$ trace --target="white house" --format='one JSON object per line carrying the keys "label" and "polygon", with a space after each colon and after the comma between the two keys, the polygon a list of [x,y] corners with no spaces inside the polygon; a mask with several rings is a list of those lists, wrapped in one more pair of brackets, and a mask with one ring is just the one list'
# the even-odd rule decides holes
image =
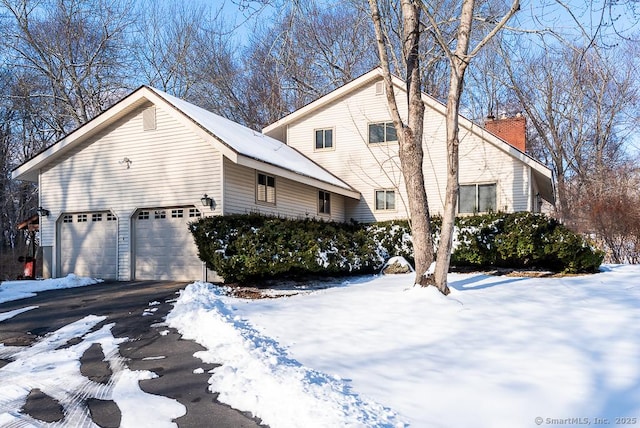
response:
{"label": "white house", "polygon": [[[368,221],[407,217],[403,184],[385,97],[381,96],[380,71],[374,70],[271,125],[261,134],[146,85],[14,170],[12,178],[39,183],[41,211],[40,234],[44,277],[60,277],[70,273],[119,280],[171,279],[192,280],[208,275],[186,225],[202,216],[255,212],[300,218],[310,217],[336,221]],[[461,157],[462,211],[502,210],[506,211],[537,210],[537,198],[553,201],[551,172],[538,162],[481,127],[461,117]],[[425,95],[425,173],[432,212],[439,212],[444,188],[443,105]],[[402,81],[394,80],[398,91],[402,91]]]}
{"label": "white house", "polygon": [[331,213],[321,215],[324,219],[344,221],[345,199],[359,199],[359,192],[292,148],[278,141],[152,88],[141,87],[105,112],[13,170],[13,178],[39,183],[40,204],[46,214],[40,218],[40,240],[43,253],[43,272],[45,277],[60,277],[71,273],[118,280],[168,279],[190,280],[203,278],[203,265],[186,224],[202,216],[255,212],[301,217],[318,217],[318,191],[331,195]]}
{"label": "white house", "polygon": [[[408,217],[406,193],[398,156],[398,146],[387,103],[380,68],[370,72],[266,127],[263,133],[285,142],[348,183],[361,193],[361,198],[347,200],[346,217],[365,222]],[[460,130],[460,177],[461,195],[459,203],[459,213],[496,211],[539,211],[541,200],[554,201],[552,174],[548,168],[519,149],[486,129],[461,116],[459,120]],[[423,93],[425,108],[423,143],[424,147],[424,173],[431,214],[442,212],[446,183],[446,152],[445,105]],[[406,99],[404,82],[394,77],[393,82],[398,101]],[[407,117],[406,103],[400,102],[401,114]],[[524,122],[522,122],[522,140],[524,137]],[[509,139],[510,133],[505,131],[504,136]],[[502,127],[492,126],[498,132]]]}

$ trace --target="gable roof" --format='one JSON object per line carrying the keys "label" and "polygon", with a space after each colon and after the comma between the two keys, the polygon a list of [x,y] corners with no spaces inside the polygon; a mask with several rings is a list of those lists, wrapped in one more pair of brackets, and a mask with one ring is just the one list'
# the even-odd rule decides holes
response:
{"label": "gable roof", "polygon": [[360,194],[349,185],[291,147],[275,139],[253,130],[149,86],[142,86],[98,116],[70,133],[13,170],[12,178],[21,180],[37,182],[39,170],[107,126],[148,102],[167,107],[170,114],[206,140],[210,141],[225,157],[238,164],[258,169],[316,187],[354,198],[359,199]]}
{"label": "gable roof", "polygon": [[[552,171],[547,167],[529,155],[519,150],[501,138],[463,116],[459,114],[459,127],[477,135],[485,141],[495,146],[530,167],[532,172],[533,178],[540,190],[540,196],[545,200],[551,203],[555,202]],[[363,86],[368,85],[383,78],[382,68],[378,67],[310,103],[262,129],[262,133],[284,140],[286,129],[288,125],[339,99],[348,95]],[[446,115],[446,105],[435,98],[423,92],[422,99],[426,106],[444,116]],[[395,89],[406,93],[405,81],[392,74],[392,82]]]}

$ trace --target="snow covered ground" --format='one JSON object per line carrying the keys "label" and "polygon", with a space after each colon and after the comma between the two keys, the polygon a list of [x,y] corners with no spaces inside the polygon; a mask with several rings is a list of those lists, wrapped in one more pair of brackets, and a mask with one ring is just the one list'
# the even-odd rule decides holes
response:
{"label": "snow covered ground", "polygon": [[[166,322],[208,349],[197,354],[202,360],[224,364],[211,372],[210,383],[221,401],[256,415],[272,427],[525,427],[587,424],[598,426],[640,426],[640,266],[605,266],[601,274],[560,278],[521,278],[465,274],[450,274],[451,295],[445,298],[432,289],[411,288],[412,275],[356,277],[324,289],[276,299],[246,300],[227,296],[222,289],[199,281],[186,287]],[[90,329],[103,318],[91,316],[67,326],[26,348],[0,346],[0,358],[9,357],[13,361],[0,369],[0,426],[26,420],[16,413],[29,389],[37,387],[64,403],[75,384],[83,393],[116,401],[123,414],[123,426],[176,426],[170,421],[186,411],[177,401],[142,393],[136,382],[155,373],[128,370],[116,351],[120,340],[112,337],[109,324],[92,333]],[[92,343],[100,343],[116,375],[108,387],[93,384],[79,375],[79,357]],[[87,280],[71,276],[67,279],[1,284],[0,301],[13,300],[43,289],[83,285]],[[76,408],[73,417],[78,426],[87,425],[86,409]],[[0,314],[0,322],[35,307],[26,305],[21,310]],[[75,336],[84,340],[66,349],[58,346]]]}
{"label": "snow covered ground", "polygon": [[41,291],[79,287],[90,285],[102,282],[104,280],[76,276],[75,274],[69,274],[67,277],[42,280],[21,280],[0,282],[0,303],[27,298],[35,296],[37,292]]}
{"label": "snow covered ground", "polygon": [[202,360],[224,364],[211,372],[211,389],[220,393],[219,399],[241,410],[250,411],[272,427],[387,427],[398,426],[429,427],[524,427],[589,423],[593,426],[640,425],[640,266],[604,266],[601,274],[560,278],[521,278],[475,274],[452,274],[449,278],[452,294],[446,298],[431,288],[409,288],[413,275],[360,277],[337,283],[335,287],[277,299],[247,300],[228,297],[218,288],[206,283],[193,283],[183,292],[167,322],[209,349],[198,354]]}

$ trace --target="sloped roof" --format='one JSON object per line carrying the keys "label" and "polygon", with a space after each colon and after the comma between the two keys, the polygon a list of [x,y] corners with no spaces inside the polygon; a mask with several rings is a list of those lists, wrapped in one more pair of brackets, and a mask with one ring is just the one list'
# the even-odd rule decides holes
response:
{"label": "sloped roof", "polygon": [[11,173],[14,179],[37,182],[40,169],[107,125],[124,116],[135,108],[147,102],[168,105],[173,112],[181,115],[204,136],[209,138],[225,156],[236,163],[257,167],[262,166],[268,167],[279,175],[354,198],[359,198],[359,193],[350,186],[296,150],[277,140],[220,116],[152,87],[142,86],[109,109],[19,166]]}
{"label": "sloped roof", "polygon": [[[540,190],[540,196],[545,200],[551,203],[555,201],[552,171],[547,167],[529,155],[519,150],[501,138],[463,116],[459,115],[459,122],[460,127],[479,136],[485,141],[497,147],[525,164],[531,168],[535,182]],[[378,67],[342,86],[269,125],[262,130],[264,134],[283,139],[286,126],[339,99],[348,95],[363,86],[383,78],[383,70]],[[426,106],[442,115],[446,115],[446,106],[435,98],[423,92],[422,99]],[[406,83],[396,76],[391,76],[394,87],[401,91],[406,92]]]}

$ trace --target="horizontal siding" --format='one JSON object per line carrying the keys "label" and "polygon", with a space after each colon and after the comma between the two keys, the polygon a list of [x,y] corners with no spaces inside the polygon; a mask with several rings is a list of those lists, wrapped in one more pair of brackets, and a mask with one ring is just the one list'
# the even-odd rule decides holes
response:
{"label": "horizontal siding", "polygon": [[[375,94],[375,83],[371,83],[289,125],[287,129],[287,143],[315,161],[361,192],[362,198],[359,202],[351,201],[347,204],[346,217],[362,221],[378,221],[408,217],[407,197],[397,150],[397,144],[367,145],[368,124],[372,122],[389,121],[391,116],[384,96]],[[496,182],[498,190],[498,209],[509,211],[527,209],[528,167],[492,144],[484,142],[475,134],[461,129],[460,162],[460,183]],[[426,106],[423,143],[425,150],[424,167],[425,183],[431,213],[442,213],[446,186],[446,124],[444,116]],[[375,189],[391,189],[397,189],[396,211],[375,212]],[[334,128],[334,150],[315,151],[314,130],[324,128]],[[400,102],[401,114],[406,118],[406,104]]]}
{"label": "horizontal siding", "polygon": [[256,202],[255,194],[256,182],[256,170],[236,164],[225,158],[223,162],[224,166],[224,214],[235,214],[258,213],[269,215],[275,215],[292,218],[321,218],[328,221],[345,221],[344,197],[336,194],[331,194],[331,215],[319,215],[317,211],[318,207],[318,193],[320,189],[306,185],[281,177],[276,177],[276,204],[272,205]]}
{"label": "horizontal siding", "polygon": [[[88,209],[92,210],[111,208],[116,210],[133,206],[164,206],[168,204],[194,204],[205,192],[215,197],[216,189],[219,197],[220,154],[208,143],[199,138],[158,108],[158,126],[156,131],[142,131],[142,120],[140,112],[128,120],[115,125],[76,149],[52,168],[42,173],[44,201],[52,213]],[[129,169],[121,162],[125,157],[132,161]]]}
{"label": "horizontal siding", "polygon": [[[136,208],[147,207],[196,206],[206,215],[221,214],[222,192],[221,188],[222,156],[209,142],[205,141],[175,119],[168,110],[157,106],[156,112],[157,126],[155,130],[143,131],[142,112],[148,105],[136,110],[76,147],[53,165],[42,171],[40,178],[41,205],[51,211],[51,215],[43,220],[41,227],[42,245],[53,245],[55,241],[55,223],[63,213],[102,211],[110,211],[118,216],[118,268],[122,278],[127,278],[131,265],[130,252],[131,238],[130,234],[131,218]],[[218,204],[214,211],[201,206],[200,199],[205,192]],[[125,157],[132,161],[129,168],[122,162]]]}
{"label": "horizontal siding", "polygon": [[[347,206],[346,218],[361,221],[386,220],[407,217],[408,210],[402,202],[407,200],[397,150],[397,144],[368,144],[368,123],[388,121],[390,117],[385,95],[375,95],[375,84],[356,89],[350,96],[338,100],[288,126],[287,142],[292,146],[324,167],[356,189],[361,192],[361,199],[357,201],[348,201]],[[398,189],[397,210],[374,212],[375,189]],[[333,138],[335,146],[333,150],[315,151],[315,129],[332,128],[334,132]]]}
{"label": "horizontal siding", "polygon": [[[492,183],[497,183],[497,210],[509,212],[527,210],[528,190],[529,183],[528,169],[526,165],[494,145],[483,141],[478,135],[469,131],[462,129],[460,133],[459,160],[459,181],[461,185],[469,184]],[[430,121],[425,121],[424,141],[426,149],[424,162],[425,166],[424,170],[430,206],[432,210],[438,211],[442,210],[446,186],[446,167],[447,163],[446,148],[444,142],[446,138],[445,118],[432,112],[429,116]]]}

